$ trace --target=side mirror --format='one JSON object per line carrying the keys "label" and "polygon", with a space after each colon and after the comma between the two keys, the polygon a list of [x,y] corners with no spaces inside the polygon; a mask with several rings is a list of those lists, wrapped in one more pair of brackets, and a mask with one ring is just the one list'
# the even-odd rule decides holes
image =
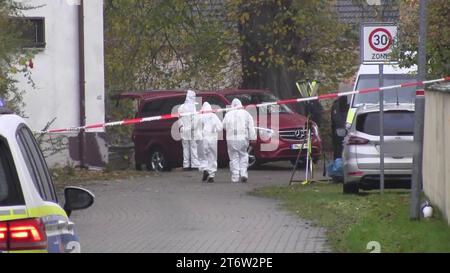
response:
{"label": "side mirror", "polygon": [[85,189],[77,187],[65,187],[64,192],[65,200],[64,209],[69,217],[70,217],[72,211],[75,210],[80,210],[85,209],[91,206],[94,202],[95,196],[89,191]]}
{"label": "side mirror", "polygon": [[348,132],[347,129],[343,128],[338,128],[340,129],[336,129],[336,135],[340,137],[344,137],[347,136]]}

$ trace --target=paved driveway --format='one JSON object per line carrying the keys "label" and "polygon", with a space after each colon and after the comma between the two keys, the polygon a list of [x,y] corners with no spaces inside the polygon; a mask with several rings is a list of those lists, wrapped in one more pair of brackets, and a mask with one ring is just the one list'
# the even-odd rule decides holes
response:
{"label": "paved driveway", "polygon": [[325,242],[324,229],[315,227],[280,208],[278,201],[248,195],[248,192],[257,187],[268,185],[286,185],[290,176],[290,169],[279,165],[269,165],[263,170],[251,171],[249,184],[230,184],[228,169],[220,169],[214,184],[201,183],[199,173],[177,170],[159,175],[149,172],[147,176],[125,180],[99,182],[86,186],[97,196],[94,206],[84,211],[74,212],[73,217],[80,235],[83,252],[156,252],[160,253],[179,252],[195,253],[200,252],[212,253],[217,252],[321,252],[329,250]]}

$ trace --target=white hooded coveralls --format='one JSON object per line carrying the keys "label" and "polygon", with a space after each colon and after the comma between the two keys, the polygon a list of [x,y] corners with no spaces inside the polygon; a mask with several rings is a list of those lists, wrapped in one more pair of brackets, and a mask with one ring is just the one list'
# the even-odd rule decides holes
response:
{"label": "white hooded coveralls", "polygon": [[[183,168],[199,168],[198,151],[198,145],[201,140],[200,139],[197,126],[198,122],[198,115],[188,115],[186,116],[180,116],[179,120],[180,124],[180,134],[182,142],[183,150]],[[185,102],[180,106],[178,110],[179,114],[190,113],[195,113],[196,109],[195,105],[196,93],[188,89]]]}
{"label": "white hooded coveralls", "polygon": [[[236,110],[230,110],[225,116],[223,122],[223,127],[226,131],[228,153],[230,160],[230,164],[231,178],[232,182],[239,182],[239,178],[248,178],[248,171],[247,173],[249,159],[248,150],[250,140],[256,140],[256,133],[252,116],[244,109],[238,109]],[[232,102],[232,108],[242,108],[242,102],[236,98]]]}
{"label": "white hooded coveralls", "polygon": [[223,130],[222,123],[216,114],[210,112],[212,109],[211,105],[207,102],[205,102],[202,107],[202,111],[207,113],[202,113],[200,117],[200,122],[202,130],[202,153],[199,152],[199,161],[201,165],[200,170],[208,172],[209,178],[214,178],[217,171],[217,151],[218,133]]}

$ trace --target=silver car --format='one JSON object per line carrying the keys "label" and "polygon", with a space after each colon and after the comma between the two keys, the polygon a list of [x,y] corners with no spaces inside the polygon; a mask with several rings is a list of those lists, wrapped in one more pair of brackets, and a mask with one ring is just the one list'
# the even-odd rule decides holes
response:
{"label": "silver car", "polygon": [[[358,108],[355,117],[351,126],[345,133],[343,156],[344,182],[343,189],[344,193],[358,193],[359,189],[367,190],[378,189],[380,185],[380,152],[379,119],[379,105],[366,105]],[[412,170],[413,146],[414,116],[414,105],[410,104],[386,104],[384,108],[384,136],[385,188],[408,188],[410,185]]]}

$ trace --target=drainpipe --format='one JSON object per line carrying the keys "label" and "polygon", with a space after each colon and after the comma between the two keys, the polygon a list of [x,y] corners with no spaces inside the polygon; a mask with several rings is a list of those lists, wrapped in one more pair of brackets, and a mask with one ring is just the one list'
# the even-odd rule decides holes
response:
{"label": "drainpipe", "polygon": [[[79,54],[79,114],[80,126],[85,126],[86,119],[85,112],[85,62],[84,39],[84,10],[83,12],[84,5],[84,1],[80,0],[80,4],[78,6],[78,40]],[[80,130],[78,137],[79,141],[79,152],[80,168],[85,168],[85,134],[84,130]]]}

